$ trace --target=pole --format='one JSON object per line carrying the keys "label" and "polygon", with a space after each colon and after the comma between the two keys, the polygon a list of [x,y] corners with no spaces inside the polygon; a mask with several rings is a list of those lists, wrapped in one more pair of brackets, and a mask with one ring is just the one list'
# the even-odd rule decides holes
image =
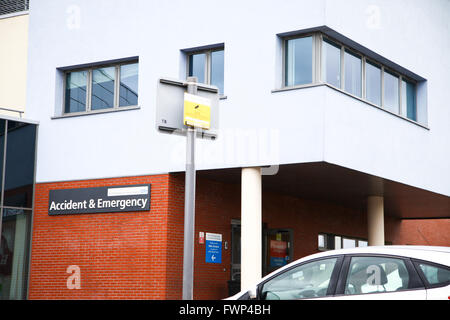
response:
{"label": "pole", "polygon": [[[194,238],[195,216],[195,183],[196,179],[195,160],[195,139],[196,131],[194,127],[189,127],[187,131],[186,158],[185,189],[184,223],[184,240],[183,263],[183,279],[182,300],[193,300],[193,281],[194,249]],[[188,77],[187,82],[188,80],[187,92],[191,94],[197,94],[197,84],[196,86],[197,78],[195,77]]]}

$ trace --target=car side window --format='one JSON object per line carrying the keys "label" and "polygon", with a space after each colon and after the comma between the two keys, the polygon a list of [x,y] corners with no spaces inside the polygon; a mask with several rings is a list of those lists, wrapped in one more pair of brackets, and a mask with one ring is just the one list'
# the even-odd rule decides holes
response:
{"label": "car side window", "polygon": [[422,263],[418,263],[426,279],[430,285],[438,285],[448,283],[450,282],[450,270],[443,267],[439,267]]}
{"label": "car side window", "polygon": [[409,275],[405,264],[402,259],[383,257],[352,257],[350,264],[345,287],[345,294],[349,295],[356,294],[361,294],[383,292],[393,292],[408,289],[409,281]]}
{"label": "car side window", "polygon": [[336,264],[337,258],[329,258],[300,265],[294,268],[290,269],[266,282],[263,286],[261,292],[261,299],[266,300],[293,300],[298,299],[322,297],[326,295],[334,268]]}

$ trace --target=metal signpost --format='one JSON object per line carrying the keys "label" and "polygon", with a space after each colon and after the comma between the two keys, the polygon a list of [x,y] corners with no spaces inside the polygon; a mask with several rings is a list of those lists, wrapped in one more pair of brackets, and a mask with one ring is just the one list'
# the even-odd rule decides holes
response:
{"label": "metal signpost", "polygon": [[195,202],[195,184],[196,180],[195,157],[195,144],[196,136],[214,138],[218,135],[215,131],[218,127],[218,116],[219,96],[218,87],[197,83],[197,77],[188,77],[186,82],[178,80],[165,78],[160,79],[158,86],[156,124],[158,131],[178,134],[182,134],[186,133],[186,162],[185,185],[184,230],[183,269],[183,277],[182,300],[193,300],[194,253]]}
{"label": "metal signpost", "polygon": [[[195,162],[195,139],[196,131],[195,127],[190,127],[187,129],[186,160],[185,187],[184,229],[183,267],[183,279],[182,300],[193,300],[193,279],[194,247],[194,236],[195,214],[195,183],[196,179]],[[187,90],[189,94],[195,95],[197,92],[196,78],[188,78],[188,85]]]}

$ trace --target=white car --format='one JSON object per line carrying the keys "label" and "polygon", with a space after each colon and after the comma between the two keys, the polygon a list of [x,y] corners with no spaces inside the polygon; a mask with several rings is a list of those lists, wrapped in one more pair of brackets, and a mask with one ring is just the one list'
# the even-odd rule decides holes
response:
{"label": "white car", "polygon": [[379,247],[365,247],[327,251],[311,255],[293,262],[273,272],[262,279],[256,285],[226,299],[229,300],[283,300],[306,299],[398,299],[402,300],[411,299],[423,300],[450,299],[450,247],[416,246],[381,246]]}

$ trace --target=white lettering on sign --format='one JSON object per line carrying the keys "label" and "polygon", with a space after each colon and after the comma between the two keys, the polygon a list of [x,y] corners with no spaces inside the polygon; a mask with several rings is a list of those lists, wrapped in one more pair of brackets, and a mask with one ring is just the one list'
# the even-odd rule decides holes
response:
{"label": "white lettering on sign", "polygon": [[100,208],[98,209],[107,208],[117,208],[124,209],[130,207],[139,207],[144,209],[149,199],[141,199],[111,200],[97,199],[97,203],[93,202],[95,201],[90,198],[89,203],[85,200],[80,202],[75,202],[71,200],[60,203],[52,201],[50,205],[50,210],[66,210],[88,209],[93,209]]}
{"label": "white lettering on sign", "polygon": [[147,203],[148,199],[137,199],[115,200],[110,200],[98,199],[97,202],[97,208],[117,208],[124,209],[127,207],[133,207],[138,206],[144,209]]}
{"label": "white lettering on sign", "polygon": [[67,287],[69,290],[76,289],[81,289],[81,274],[80,267],[76,265],[72,265],[67,267],[66,273],[71,274],[68,278],[66,283]]}
{"label": "white lettering on sign", "polygon": [[86,209],[87,207],[87,202],[86,200],[78,202],[75,202],[71,200],[69,201],[65,201],[61,203],[57,203],[54,201],[53,200],[50,206],[50,210],[67,210]]}

